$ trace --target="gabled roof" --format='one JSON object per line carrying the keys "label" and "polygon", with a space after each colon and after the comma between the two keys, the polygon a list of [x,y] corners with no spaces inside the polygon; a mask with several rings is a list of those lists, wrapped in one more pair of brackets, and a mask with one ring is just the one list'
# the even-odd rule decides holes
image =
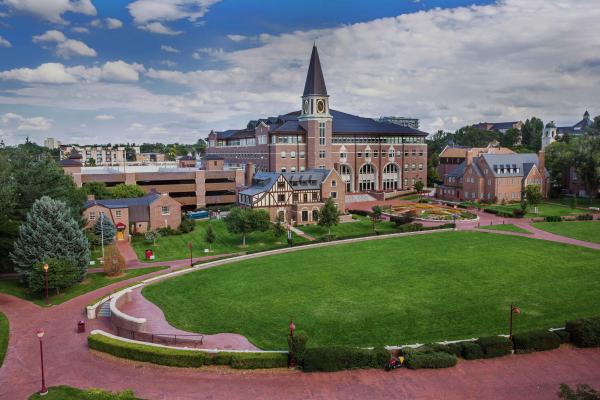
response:
{"label": "gabled roof", "polygon": [[376,121],[370,118],[362,117],[334,110],[329,110],[333,118],[332,129],[334,134],[388,134],[402,134],[420,136],[427,136],[427,133],[416,129],[387,122],[382,122]]}
{"label": "gabled roof", "polygon": [[261,172],[256,173],[253,178],[252,182],[252,186],[249,187],[240,192],[240,194],[252,196],[256,194],[264,192],[270,190],[277,180],[281,174],[277,172]]}
{"label": "gabled roof", "polygon": [[314,45],[312,51],[311,57],[303,94],[304,96],[309,95],[322,95],[327,96],[327,92],[324,79],[318,52],[316,45]]}
{"label": "gabled roof", "polygon": [[288,120],[273,130],[273,132],[278,133],[304,133],[305,129],[300,125],[298,120]]}
{"label": "gabled roof", "polygon": [[134,198],[108,199],[92,200],[88,200],[84,205],[84,210],[94,205],[99,205],[103,206],[107,208],[122,208],[134,206],[138,206],[143,205],[148,206],[160,197],[159,193],[153,192],[155,193],[150,193],[142,197]]}
{"label": "gabled roof", "polygon": [[72,159],[71,158],[67,159],[64,159],[59,161],[60,165],[64,167],[75,166],[82,166],[82,162],[76,159]]}
{"label": "gabled roof", "polygon": [[519,154],[481,154],[494,175],[500,177],[522,177],[527,175],[528,171],[531,169],[532,165],[539,165],[539,160],[537,155],[532,153],[523,153]]}
{"label": "gabled roof", "polygon": [[296,172],[282,173],[288,182],[294,190],[311,189],[320,189],[322,183],[327,177],[331,171],[327,169],[310,169],[303,172]]}

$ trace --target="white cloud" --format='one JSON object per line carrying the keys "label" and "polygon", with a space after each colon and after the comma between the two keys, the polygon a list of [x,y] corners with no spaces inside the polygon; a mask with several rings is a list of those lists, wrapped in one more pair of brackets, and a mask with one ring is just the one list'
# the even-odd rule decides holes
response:
{"label": "white cloud", "polygon": [[228,34],[230,35],[227,35],[227,38],[235,42],[240,42],[248,39],[248,37],[243,35],[232,34]]}
{"label": "white cloud", "polygon": [[161,45],[161,50],[168,52],[174,53],[178,53],[181,52],[177,49],[171,46],[165,45]]}
{"label": "white cloud", "polygon": [[52,120],[44,117],[32,117],[28,118],[18,114],[14,113],[7,113],[0,116],[0,124],[7,126],[14,126],[18,130],[31,130],[42,131],[49,130],[52,126]]}
{"label": "white cloud", "polygon": [[161,60],[160,62],[161,64],[166,66],[172,68],[177,66],[177,63],[170,60]]}
{"label": "white cloud", "polygon": [[108,17],[105,21],[107,29],[118,29],[122,27],[123,25],[122,21],[121,21],[118,19]]}
{"label": "white cloud", "polygon": [[83,33],[87,34],[90,33],[89,29],[85,27],[72,27],[71,30],[78,33]]}
{"label": "white cloud", "polygon": [[147,24],[138,26],[139,29],[145,30],[152,33],[168,35],[178,35],[184,32],[182,31],[175,31],[171,29],[159,22],[152,22]]}
{"label": "white cloud", "polygon": [[62,32],[55,30],[50,30],[41,35],[33,36],[33,43],[55,43],[55,47],[54,49],[56,54],[61,57],[67,59],[73,56],[96,57],[97,55],[96,51],[81,41],[67,38]]}
{"label": "white cloud", "polygon": [[28,83],[61,84],[70,84],[80,82],[96,82],[101,80],[105,81],[126,82],[136,82],[139,78],[139,73],[145,70],[143,65],[135,63],[129,64],[121,60],[116,61],[107,62],[100,67],[88,67],[82,66],[66,67],[62,64],[58,63],[45,63],[34,69],[28,68],[19,68],[0,72],[0,79],[5,80],[13,80]]}
{"label": "white cloud", "polygon": [[8,47],[6,48],[12,47],[12,45],[8,40],[4,38],[0,35],[0,47]]}
{"label": "white cloud", "polygon": [[181,31],[174,31],[167,27],[162,22],[174,21],[184,19],[198,23],[198,19],[204,16],[212,5],[217,3],[221,0],[136,0],[127,6],[135,24],[141,29],[155,33],[172,35],[182,33]]}
{"label": "white cloud", "polygon": [[127,129],[129,131],[141,131],[145,129],[145,127],[143,124],[135,122],[136,123],[132,123]]}
{"label": "white cloud", "polygon": [[223,49],[221,48],[199,48],[191,55],[195,59],[200,59],[205,55],[209,57],[220,57],[224,55],[225,53]]}
{"label": "white cloud", "polygon": [[90,22],[90,26],[94,27],[95,28],[101,28],[102,26],[102,21],[99,19],[95,19]]}
{"label": "white cloud", "polygon": [[106,114],[100,114],[95,117],[96,120],[104,121],[109,120],[114,120],[115,118],[115,116]]}
{"label": "white cloud", "polygon": [[68,22],[63,19],[62,15],[67,12],[79,13],[92,16],[96,14],[96,9],[90,0],[4,0],[3,3],[14,10],[18,12],[30,14],[54,23],[67,24]]}

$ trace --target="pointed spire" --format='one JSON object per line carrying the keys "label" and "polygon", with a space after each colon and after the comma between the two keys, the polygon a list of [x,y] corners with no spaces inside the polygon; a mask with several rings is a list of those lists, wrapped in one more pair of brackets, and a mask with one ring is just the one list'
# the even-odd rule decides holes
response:
{"label": "pointed spire", "polygon": [[590,115],[587,109],[584,114],[584,119],[589,119]]}
{"label": "pointed spire", "polygon": [[303,95],[327,95],[327,92],[321,66],[317,49],[316,44],[313,47],[308,71]]}

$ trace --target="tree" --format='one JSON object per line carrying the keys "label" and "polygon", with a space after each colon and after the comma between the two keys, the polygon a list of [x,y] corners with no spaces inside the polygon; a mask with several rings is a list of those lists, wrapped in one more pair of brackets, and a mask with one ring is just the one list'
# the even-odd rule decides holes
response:
{"label": "tree", "polygon": [[572,145],[573,157],[571,161],[578,178],[582,181],[584,185],[591,202],[592,198],[596,197],[600,183],[600,136],[590,135],[586,135],[572,141]]}
{"label": "tree", "polygon": [[131,185],[120,183],[111,189],[111,198],[131,198],[142,197],[146,195],[146,193],[141,187],[136,184],[131,184]]}
{"label": "tree", "polygon": [[332,198],[328,198],[319,212],[318,219],[318,225],[328,227],[328,235],[331,236],[331,226],[337,225],[339,222],[339,217],[340,213],[335,203]]}
{"label": "tree", "polygon": [[153,244],[153,246],[156,246],[156,242],[161,236],[159,232],[157,231],[149,231],[145,233],[145,237],[146,241]]}
{"label": "tree", "polygon": [[416,190],[419,195],[421,194],[424,188],[424,184],[421,180],[417,180],[414,185],[414,189]]}
{"label": "tree", "polygon": [[273,231],[275,238],[279,238],[285,234],[286,230],[282,223],[280,219],[277,219],[277,221],[273,226]]}
{"label": "tree", "polygon": [[560,399],[569,400],[600,400],[600,393],[592,388],[588,385],[584,384],[577,386],[576,390],[571,389],[568,385],[564,384],[560,384],[560,390],[558,394]]}
{"label": "tree", "polygon": [[213,229],[211,224],[209,224],[207,228],[205,233],[204,240],[208,243],[209,247],[209,250],[211,250],[211,247],[214,242],[215,242],[216,238],[216,236]]}
{"label": "tree", "polygon": [[570,205],[570,206],[572,209],[576,209],[577,207],[577,196],[575,195],[571,198]]}
{"label": "tree", "polygon": [[521,137],[521,133],[518,129],[512,128],[506,131],[500,138],[500,144],[502,147],[506,147],[511,148],[519,144]]}
{"label": "tree", "polygon": [[84,185],[83,188],[88,195],[93,195],[95,199],[104,199],[111,198],[111,193],[104,182],[89,182]]}
{"label": "tree", "polygon": [[531,205],[539,204],[542,198],[542,194],[540,190],[540,186],[536,184],[530,184],[525,187],[525,197],[530,206]]}
{"label": "tree", "polygon": [[375,232],[376,225],[382,218],[383,210],[381,206],[377,205],[372,207],[372,211],[370,217],[370,218],[372,222],[373,229]]}
{"label": "tree", "polygon": [[532,119],[527,119],[523,124],[521,131],[521,135],[522,139],[521,141],[522,145],[533,151],[539,151],[541,148],[541,139],[544,127],[543,121],[535,117],[530,118]]}
{"label": "tree", "polygon": [[56,290],[56,294],[59,294],[61,289],[67,288],[75,284],[79,281],[79,270],[73,261],[51,258],[37,263],[32,269],[27,281],[29,289],[33,292],[42,292],[45,288],[45,271],[43,270],[43,266],[46,262],[49,266],[48,271],[48,290]]}
{"label": "tree", "polygon": [[94,232],[99,238],[101,241],[103,237],[103,242],[105,245],[110,244],[113,240],[116,234],[116,230],[115,226],[111,220],[105,216],[98,219],[93,228]]}
{"label": "tree", "polygon": [[96,166],[96,162],[94,158],[89,158],[86,162],[86,166],[88,166],[92,167]]}
{"label": "tree", "polygon": [[52,199],[48,196],[44,196],[33,204],[31,211],[27,215],[26,219],[19,229],[19,237],[14,244],[14,249],[10,256],[15,266],[15,270],[21,274],[26,281],[34,265],[45,259],[52,258],[71,261],[79,268],[79,280],[83,279],[86,273],[90,257],[89,244],[83,231],[79,226],[76,220],[71,216],[70,211],[65,202]]}
{"label": "tree", "polygon": [[118,250],[115,245],[106,246],[103,261],[103,265],[104,273],[109,276],[115,276],[122,275],[126,268],[126,263],[124,258]]}
{"label": "tree", "polygon": [[264,210],[256,210],[249,208],[243,208],[235,207],[229,211],[229,213],[225,219],[226,226],[229,232],[242,235],[242,246],[246,248],[246,236],[255,231],[267,231],[270,227],[270,218],[268,213]]}

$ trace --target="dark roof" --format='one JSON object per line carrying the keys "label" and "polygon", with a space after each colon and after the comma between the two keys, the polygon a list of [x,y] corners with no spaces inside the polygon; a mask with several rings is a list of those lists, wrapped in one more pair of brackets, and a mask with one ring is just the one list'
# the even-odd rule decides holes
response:
{"label": "dark roof", "polygon": [[207,160],[224,160],[224,158],[217,155],[208,154],[202,159]]}
{"label": "dark roof", "polygon": [[299,124],[298,120],[290,120],[285,122],[278,127],[273,130],[273,132],[282,133],[286,133],[305,132],[305,129]]}
{"label": "dark roof", "polygon": [[353,134],[371,133],[374,134],[402,134],[422,136],[427,136],[427,133],[416,129],[392,123],[376,121],[370,118],[361,117],[335,110],[329,110],[333,118],[333,125],[332,129],[334,134],[342,133]]}
{"label": "dark roof", "polygon": [[195,157],[194,157],[190,155],[185,155],[187,156],[183,156],[178,159],[180,160],[195,160]]}
{"label": "dark roof", "polygon": [[254,176],[252,181],[252,185],[239,193],[250,196],[267,191],[272,187],[277,180],[281,173],[275,172],[257,172]]}
{"label": "dark roof", "polygon": [[64,159],[59,161],[60,165],[63,166],[82,166],[82,163],[76,159],[72,159],[70,158],[68,159]]}
{"label": "dark roof", "polygon": [[314,168],[301,172],[291,172],[287,173],[275,172],[258,172],[254,175],[252,185],[239,193],[250,196],[270,190],[277,180],[282,175],[295,190],[308,189],[319,189],[322,183],[327,177],[331,171],[327,169],[318,169]]}
{"label": "dark roof", "polygon": [[144,222],[150,220],[149,205],[160,197],[160,194],[154,192],[142,197],[136,198],[110,199],[94,200],[90,200],[85,203],[84,210],[94,205],[100,205],[110,209],[113,208],[128,208],[130,222]]}
{"label": "dark roof", "polygon": [[82,159],[82,155],[75,149],[73,149],[70,154],[69,159]]}
{"label": "dark roof", "polygon": [[[539,165],[539,160],[537,155],[533,153],[517,153],[515,154],[482,154],[482,156],[490,167],[495,176],[504,177],[513,177],[526,176],[534,165]],[[500,172],[503,170],[507,170],[509,172]],[[511,174],[510,170],[514,171]]]}
{"label": "dark roof", "polygon": [[312,51],[311,57],[304,90],[303,95],[327,95],[327,92],[320,61],[316,45],[314,45]]}

